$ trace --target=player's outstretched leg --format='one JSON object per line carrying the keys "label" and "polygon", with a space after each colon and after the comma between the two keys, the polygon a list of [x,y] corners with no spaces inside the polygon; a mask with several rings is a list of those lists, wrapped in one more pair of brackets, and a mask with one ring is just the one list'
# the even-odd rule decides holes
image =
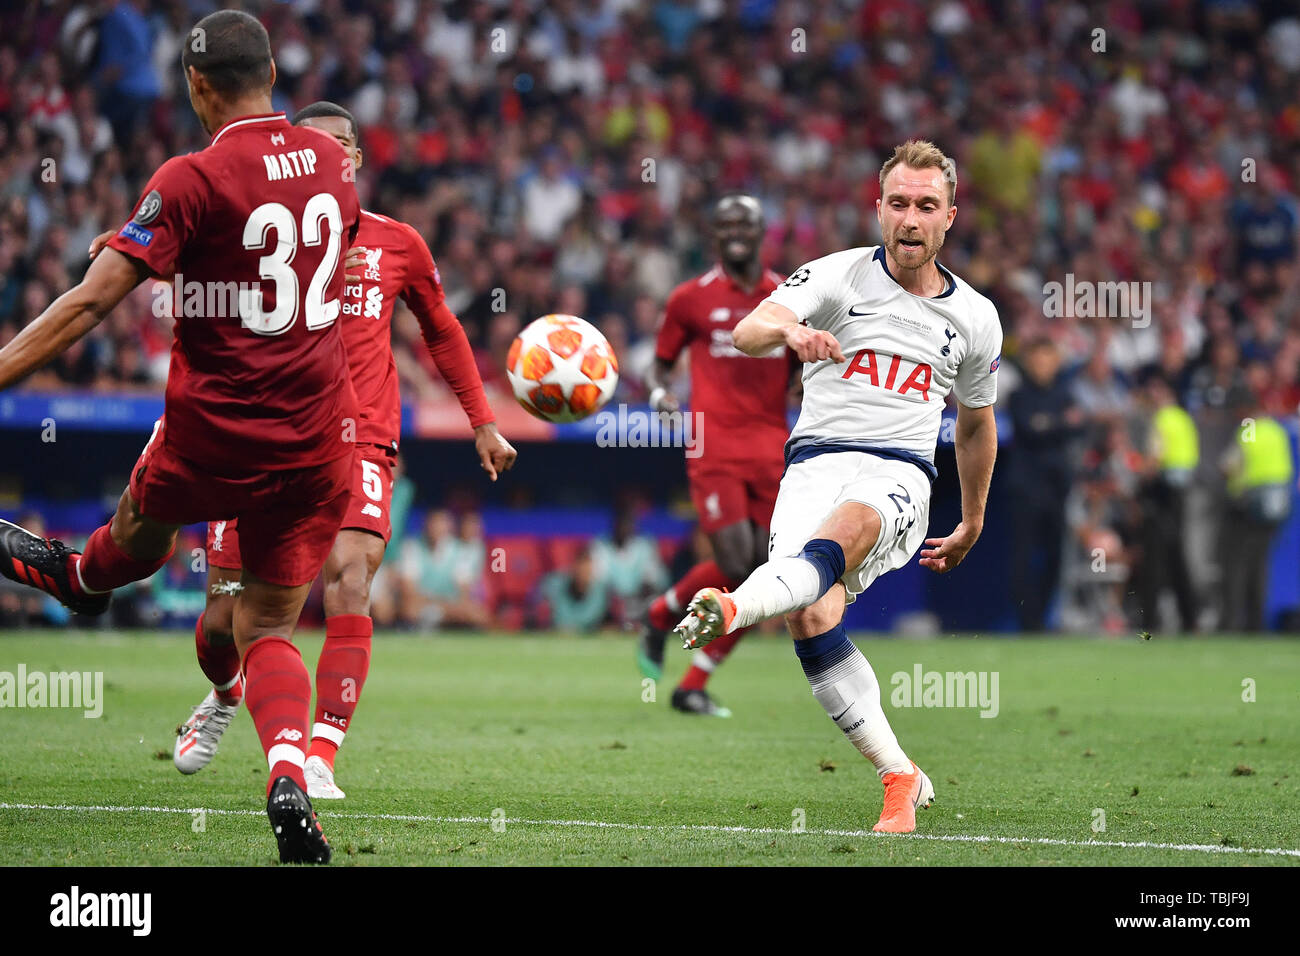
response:
{"label": "player's outstretched leg", "polygon": [[773,558],[756,569],[734,593],[728,594],[716,588],[705,588],[695,594],[683,619],[673,630],[682,640],[684,649],[701,648],[719,636],[757,623],[768,618],[807,607],[824,595],[843,574],[846,566],[845,550],[839,542],[826,536],[809,540],[798,556]]}
{"label": "player's outstretched leg", "polygon": [[763,620],[810,606],[828,592],[848,568],[857,568],[865,562],[881,532],[881,514],[874,508],[859,501],[847,501],[837,506],[797,555],[773,558],[756,568],[732,594],[726,594],[715,588],[705,588],[696,594],[689,605],[687,615],[673,630],[682,639],[684,650],[702,647],[720,635],[753,625]]}
{"label": "player's outstretched leg", "polygon": [[171,558],[178,527],[160,524],[138,513],[128,493],[124,491],[113,520],[91,534],[84,553],[72,550],[59,540],[40,537],[15,524],[0,520],[0,572],[12,580],[38,589],[52,596],[77,614],[98,615],[108,609],[113,589],[151,576]]}
{"label": "player's outstretched leg", "polygon": [[195,635],[196,654],[200,668],[212,685],[208,694],[179,729],[174,747],[173,763],[180,772],[190,775],[207,766],[215,756],[222,736],[237,713],[244,691],[240,659],[233,637],[233,613],[239,573],[210,565],[205,609],[196,624]]}
{"label": "player's outstretched leg", "polygon": [[350,528],[339,532],[326,563],[324,574],[325,588],[326,637],[316,669],[316,702],[311,742],[304,770],[311,799],[343,799],[346,795],[334,781],[335,759],[353,719],[368,673],[371,654],[373,623],[369,615],[370,587],[385,552],[385,540],[377,534]]}
{"label": "player's outstretched leg", "polygon": [[80,553],[69,548],[59,540],[41,537],[7,521],[0,520],[0,572],[13,581],[34,587],[52,596],[77,614],[96,615],[106,610],[111,597],[110,593],[90,594],[74,587],[72,581],[75,576],[74,564]]}
{"label": "player's outstretched leg", "polygon": [[885,787],[884,806],[875,830],[879,832],[907,833],[915,830],[915,810],[929,806],[935,795],[929,778],[912,763],[900,746],[881,705],[879,683],[868,661],[847,637],[842,622],[845,603],[845,589],[839,584],[813,605],[787,616],[787,623],[795,643],[795,650],[817,701],[855,747],[873,764]]}

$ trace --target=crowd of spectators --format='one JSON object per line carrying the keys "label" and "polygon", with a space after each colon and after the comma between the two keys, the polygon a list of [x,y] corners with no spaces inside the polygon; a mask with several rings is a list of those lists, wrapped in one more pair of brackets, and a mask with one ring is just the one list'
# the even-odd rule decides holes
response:
{"label": "crowd of spectators", "polygon": [[[1031,458],[1014,480],[1035,491],[1017,553],[1026,628],[1076,621],[1121,628],[1153,612],[1132,607],[1133,576],[1149,561],[1159,530],[1142,518],[1156,464],[1148,438],[1160,381],[1199,432],[1199,460],[1177,501],[1187,511],[1186,572],[1199,591],[1224,579],[1218,533],[1235,506],[1228,473],[1242,411],[1292,420],[1300,400],[1300,285],[1296,195],[1300,187],[1300,14],[1285,0],[1110,0],[1106,2],[663,0],[452,0],[249,0],[269,30],[278,68],[276,106],[290,111],[322,98],[348,105],[361,123],[365,162],[356,182],[364,206],[410,221],[427,239],[489,383],[500,383],[506,349],[523,322],[549,311],[584,315],[601,327],[625,362],[621,398],[639,400],[663,299],[675,283],[708,267],[703,222],[710,200],[731,189],[757,194],[767,214],[766,263],[783,271],[830,251],[876,242],[877,169],[896,143],[918,135],[935,141],[958,161],[958,216],[941,259],[997,303],[1005,332],[1003,395],[1014,413],[1017,388],[1035,383],[1019,403]],[[190,25],[215,5],[195,0],[48,0],[7,15],[0,45],[0,344],[80,275],[91,236],[125,222],[147,176],[168,157],[206,144],[186,98],[178,54]],[[147,282],[91,335],[30,381],[30,386],[160,390],[171,332]],[[1089,318],[1044,308],[1046,285],[1073,281],[1150,283],[1146,314]],[[393,334],[406,394],[419,399],[446,395],[410,315],[399,309]],[[1179,572],[1151,586],[1205,625],[1231,616],[1188,606]],[[427,555],[460,532],[438,528]],[[1049,521],[1055,533],[1036,539],[1033,520]]]}
{"label": "crowd of spectators", "polygon": [[[373,586],[377,624],[418,630],[523,626],[552,628],[568,632],[589,632],[608,627],[637,627],[650,601],[670,583],[657,540],[637,532],[635,512],[626,509],[618,511],[611,534],[592,538],[566,537],[544,541],[530,537],[495,541],[490,555],[480,516],[472,511],[454,515],[447,510],[432,509],[425,514],[421,535],[404,541]],[[534,551],[545,551],[540,560],[528,560]]]}

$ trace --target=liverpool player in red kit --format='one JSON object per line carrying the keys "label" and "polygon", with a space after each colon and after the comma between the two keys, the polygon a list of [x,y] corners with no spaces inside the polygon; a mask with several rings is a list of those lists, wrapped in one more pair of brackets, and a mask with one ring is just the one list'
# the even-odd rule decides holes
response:
{"label": "liverpool player in red kit", "polygon": [[[390,507],[401,420],[398,374],[391,344],[391,317],[398,297],[404,300],[419,321],[423,337],[440,372],[457,395],[474,431],[479,462],[492,479],[512,466],[517,452],[497,431],[465,331],[445,303],[437,268],[422,237],[409,225],[363,210],[354,248],[350,252],[341,323],[360,411],[356,427],[357,455],[350,481],[350,503],[325,567],[326,638],[316,669],[316,707],[305,773],[310,798],[340,799],[346,795],[334,782],[334,759],[352,720],[369,668],[371,642],[370,587],[391,536]],[[238,525],[234,520],[208,524],[209,587],[205,610],[196,627],[197,659],[214,687],[182,728],[174,748],[174,763],[183,773],[193,773],[209,764],[241,698],[239,658],[232,641],[233,585],[238,582],[241,560]],[[362,160],[355,120],[347,110],[333,103],[319,102],[303,108],[294,119],[295,125],[313,127],[338,140],[359,170]]]}
{"label": "liverpool player in red kit", "polygon": [[113,589],[150,576],[169,559],[181,525],[218,518],[242,518],[244,526],[242,588],[233,607],[232,633],[243,660],[246,703],[268,759],[267,810],[283,862],[328,862],[331,853],[305,792],[304,766],[310,719],[310,676],[290,639],[312,581],[324,564],[350,499],[354,446],[347,427],[358,417],[339,320],[344,302],[344,256],[361,216],[345,150],[319,132],[295,128],[270,107],[275,68],[266,31],[253,16],[224,10],[201,19],[181,55],[191,102],[211,141],[206,150],[168,160],[148,182],[133,217],[95,258],[81,283],[60,297],[0,352],[0,388],[8,387],[52,359],[94,327],[138,284],[153,275],[207,290],[192,315],[188,296],[176,323],[163,415],[144,448],[112,520],[91,535],[83,555],[7,523],[0,527],[0,573],[53,595],[79,613],[102,613]]}
{"label": "liverpool player in red kit", "polygon": [[[769,523],[784,468],[783,447],[789,432],[786,416],[787,394],[794,366],[783,348],[761,358],[750,358],[733,347],[731,333],[735,325],[774,290],[783,277],[761,266],[760,253],[764,224],[760,203],[752,196],[734,195],[720,199],[711,217],[718,263],[702,276],[679,285],[669,297],[657,343],[655,364],[647,379],[652,407],[659,412],[676,412],[679,406],[665,383],[683,349],[690,348],[691,414],[701,416],[700,445],[687,458],[687,473],[698,518],[713,547],[713,560],[700,563],[651,605],[648,624],[638,644],[638,662],[644,674],[658,681],[662,675],[665,638],[698,588],[722,580],[738,586],[766,557]],[[742,629],[715,640],[696,653],[693,663],[672,695],[671,706],[684,712],[727,717],[731,712],[715,703],[705,688],[710,675],[744,633]]]}

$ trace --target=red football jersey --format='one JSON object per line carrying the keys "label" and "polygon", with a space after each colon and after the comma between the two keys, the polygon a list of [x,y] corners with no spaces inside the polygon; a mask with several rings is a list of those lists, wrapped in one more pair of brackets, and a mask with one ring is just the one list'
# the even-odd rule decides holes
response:
{"label": "red football jersey", "polygon": [[361,407],[356,441],[383,445],[397,450],[401,423],[401,406],[398,374],[391,344],[391,319],[397,298],[403,299],[419,321],[422,335],[441,374],[457,395],[473,427],[493,421],[468,339],[458,319],[446,306],[438,272],[428,248],[420,234],[408,224],[363,210],[355,245],[367,248],[366,266],[360,283],[345,286],[343,331],[352,381]]}
{"label": "red football jersey", "polygon": [[672,363],[689,346],[691,381],[691,412],[703,414],[702,456],[687,463],[706,462],[713,463],[781,457],[789,432],[786,411],[792,359],[783,346],[764,357],[752,358],[736,349],[731,338],[734,327],[773,291],[784,278],[768,269],[752,292],[747,293],[716,264],[711,270],[678,286],[669,296],[656,346],[656,357]]}
{"label": "red football jersey", "polygon": [[169,160],[150,178],[134,216],[108,244],[142,263],[155,275],[173,282],[174,339],[165,398],[165,441],[175,454],[219,474],[316,466],[350,453],[348,420],[357,416],[341,328],[345,252],[357,228],[359,206],[346,155],[340,144],[316,130],[293,127],[281,113],[236,119],[219,129],[205,150]]}

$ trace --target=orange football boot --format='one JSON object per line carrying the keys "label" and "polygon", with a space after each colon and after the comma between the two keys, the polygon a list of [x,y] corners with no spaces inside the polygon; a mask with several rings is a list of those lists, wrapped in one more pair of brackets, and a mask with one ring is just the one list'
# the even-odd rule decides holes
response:
{"label": "orange football boot", "polygon": [[734,600],[721,589],[706,587],[696,592],[689,605],[686,615],[672,632],[682,640],[682,649],[689,650],[702,648],[718,636],[728,633],[736,612]]}
{"label": "orange football boot", "polygon": [[928,807],[935,799],[934,789],[928,777],[912,762],[912,774],[888,773],[881,779],[885,789],[884,802],[881,817],[873,828],[874,832],[899,833],[910,833],[916,829],[916,810]]}

